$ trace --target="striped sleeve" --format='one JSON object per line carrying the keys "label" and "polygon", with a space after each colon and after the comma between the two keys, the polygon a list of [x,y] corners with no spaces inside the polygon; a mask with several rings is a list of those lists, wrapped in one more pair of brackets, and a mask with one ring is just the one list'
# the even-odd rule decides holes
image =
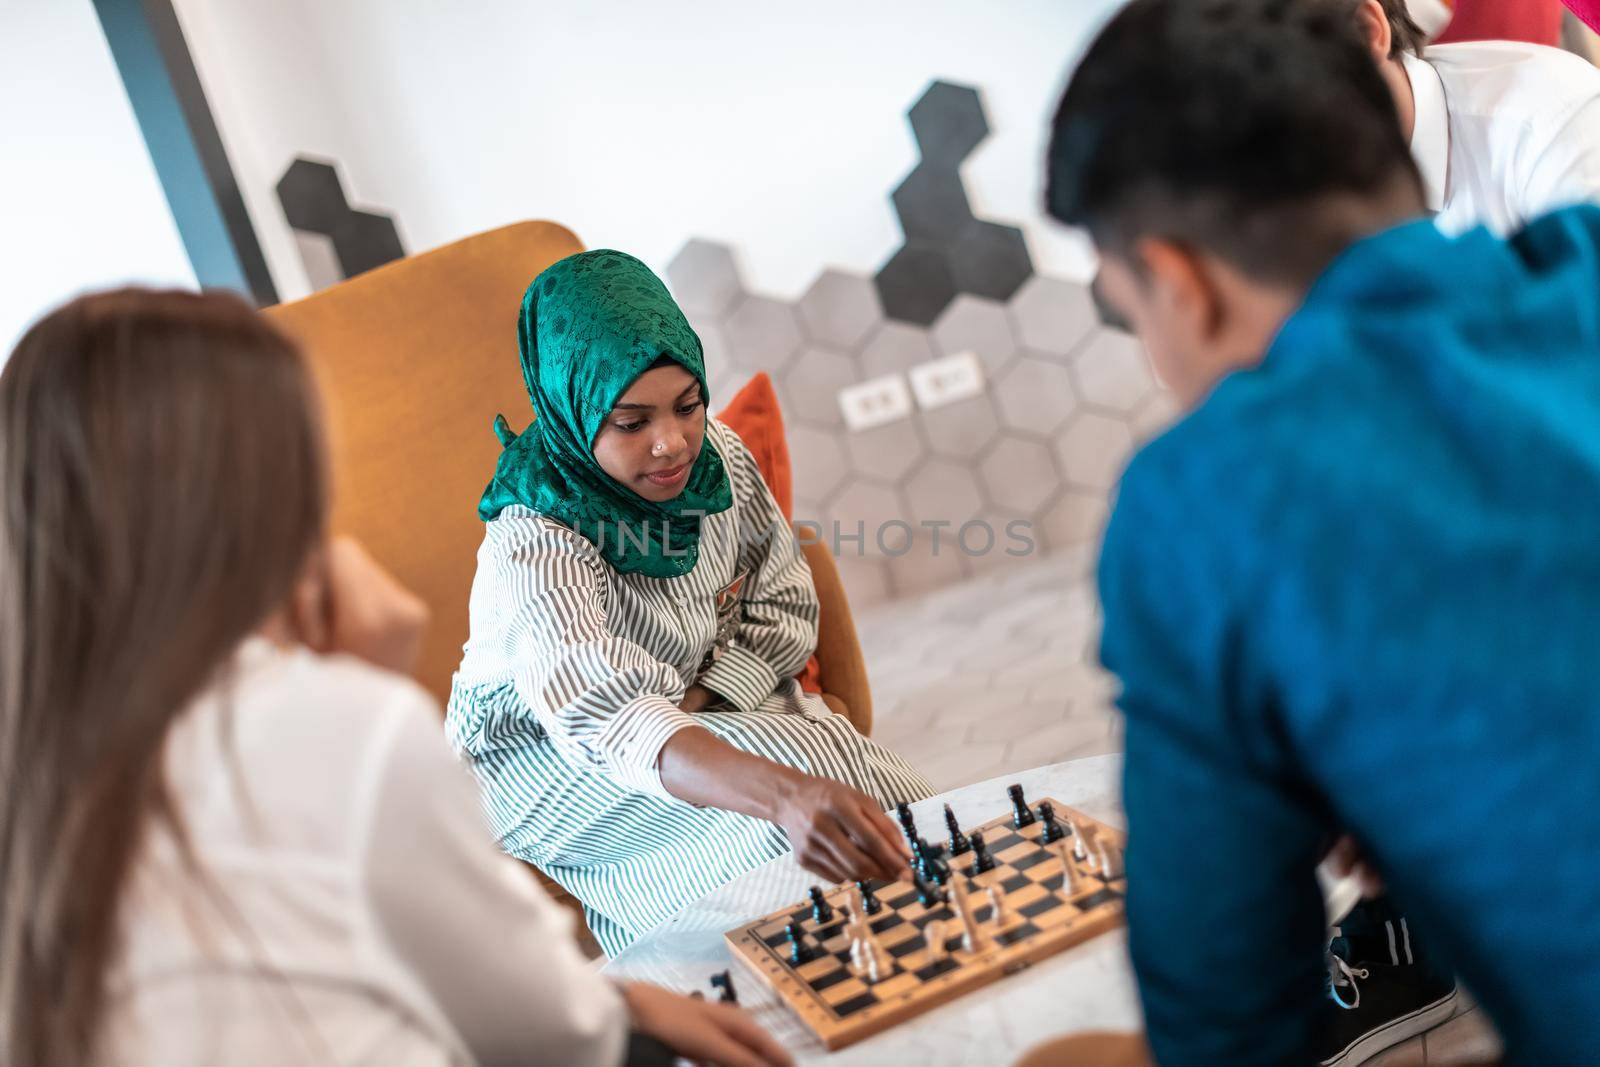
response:
{"label": "striped sleeve", "polygon": [[575,533],[550,521],[512,519],[510,537],[496,559],[500,606],[509,616],[504,627],[515,690],[567,761],[594,766],[628,787],[668,798],[657,766],[661,750],[672,734],[695,724],[678,706],[686,689],[676,669],[608,628],[603,565],[592,545]]}
{"label": "striped sleeve", "polygon": [[812,577],[789,523],[784,519],[750,452],[732,431],[715,422],[719,447],[727,463],[739,512],[740,566],[749,570],[743,595],[742,618],[730,645],[698,681],[740,709],[751,711],[771,695],[779,681],[800,672],[816,647],[819,604]]}

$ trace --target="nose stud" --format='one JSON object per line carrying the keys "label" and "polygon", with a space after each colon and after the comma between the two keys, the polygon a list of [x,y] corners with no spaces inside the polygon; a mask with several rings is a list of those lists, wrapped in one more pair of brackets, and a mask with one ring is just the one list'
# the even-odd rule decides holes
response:
{"label": "nose stud", "polygon": [[651,453],[652,457],[659,457],[665,455],[668,450],[663,442],[657,442],[652,446]]}

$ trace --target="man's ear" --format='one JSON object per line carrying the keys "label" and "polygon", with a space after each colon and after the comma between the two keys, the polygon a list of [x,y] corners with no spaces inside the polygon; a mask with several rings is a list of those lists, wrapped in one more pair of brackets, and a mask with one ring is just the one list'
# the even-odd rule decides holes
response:
{"label": "man's ear", "polygon": [[1133,250],[1142,265],[1152,300],[1168,321],[1181,327],[1188,336],[1201,340],[1211,340],[1221,331],[1223,324],[1223,304],[1222,295],[1205,259],[1186,245],[1159,238],[1143,238]]}
{"label": "man's ear", "polygon": [[1379,0],[1362,0],[1354,14],[1361,37],[1367,44],[1376,61],[1385,62],[1390,58],[1393,44],[1391,25]]}

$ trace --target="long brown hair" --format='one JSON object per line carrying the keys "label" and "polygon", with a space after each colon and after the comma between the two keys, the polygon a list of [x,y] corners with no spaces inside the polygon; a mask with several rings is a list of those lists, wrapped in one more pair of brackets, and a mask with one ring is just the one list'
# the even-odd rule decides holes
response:
{"label": "long brown hair", "polygon": [[119,898],[142,839],[157,820],[184,837],[162,776],[161,754],[170,725],[230,660],[232,650],[284,602],[325,528],[327,473],[315,388],[298,349],[242,301],[227,295],[125,289],[76,299],[44,318],[22,338],[0,377],[0,1063],[77,1067],[95,1061],[109,973],[117,958]]}

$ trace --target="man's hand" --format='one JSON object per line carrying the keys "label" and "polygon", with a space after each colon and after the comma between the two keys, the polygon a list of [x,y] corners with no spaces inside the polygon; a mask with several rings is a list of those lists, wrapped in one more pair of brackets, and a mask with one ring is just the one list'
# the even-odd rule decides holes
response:
{"label": "man's hand", "polygon": [[296,589],[290,609],[290,624],[298,640],[319,653],[343,652],[356,656],[376,666],[402,674],[409,674],[414,666],[429,617],[427,606],[380,566],[359,543],[348,537],[335,538],[321,551]]}
{"label": "man's hand", "polygon": [[895,824],[881,811],[874,800],[853,787],[824,778],[800,774],[779,789],[773,821],[785,829],[799,865],[835,883],[870,878],[893,880],[906,872],[908,854]]}
{"label": "man's hand", "polygon": [[1347,834],[1340,837],[1331,848],[1324,860],[1331,872],[1339,878],[1355,877],[1363,895],[1368,898],[1378,897],[1384,893],[1384,885],[1381,875],[1365,856],[1360,846],[1353,836]]}
{"label": "man's hand", "polygon": [[679,1055],[697,1064],[714,1064],[720,1067],[792,1067],[792,1058],[743,1011],[730,1005],[693,999],[651,985],[635,983],[622,986],[634,1029],[665,1044]]}

